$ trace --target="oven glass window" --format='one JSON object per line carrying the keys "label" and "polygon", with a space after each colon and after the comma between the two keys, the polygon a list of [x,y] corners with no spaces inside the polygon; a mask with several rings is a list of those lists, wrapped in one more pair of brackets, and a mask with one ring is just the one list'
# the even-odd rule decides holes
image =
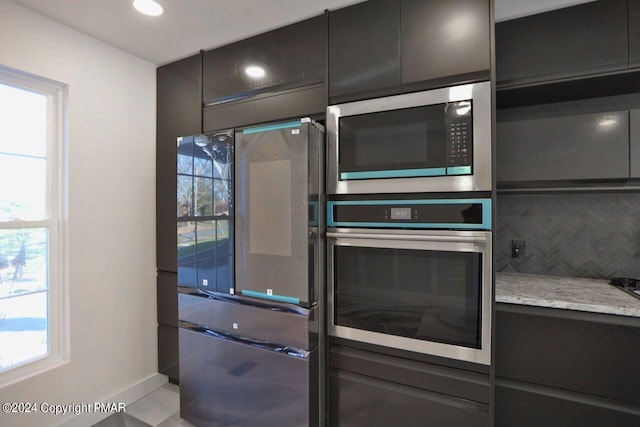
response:
{"label": "oven glass window", "polygon": [[445,164],[447,139],[445,131],[445,103],[427,106],[342,117],[339,122],[340,143],[339,148],[339,170],[341,174],[352,172],[390,171],[408,169],[443,168]]}
{"label": "oven glass window", "polygon": [[459,252],[341,246],[335,246],[334,324],[340,326],[422,340],[458,345],[471,348],[480,348],[480,301],[482,279],[481,274],[482,254],[474,252]]}

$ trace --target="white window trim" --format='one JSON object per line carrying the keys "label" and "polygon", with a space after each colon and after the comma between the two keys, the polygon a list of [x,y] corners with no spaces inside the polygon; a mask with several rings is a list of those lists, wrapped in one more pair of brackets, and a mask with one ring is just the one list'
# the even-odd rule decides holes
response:
{"label": "white window trim", "polygon": [[67,195],[68,181],[66,164],[67,142],[67,118],[66,114],[68,85],[1,65],[0,66],[0,82],[47,96],[48,117],[47,160],[47,219],[35,221],[14,221],[1,223],[1,228],[20,228],[43,227],[48,229],[48,317],[49,333],[48,337],[49,349],[48,353],[36,359],[32,359],[0,373],[0,389],[63,365],[69,362],[70,345],[69,336],[69,296],[67,231],[68,213],[68,199]]}

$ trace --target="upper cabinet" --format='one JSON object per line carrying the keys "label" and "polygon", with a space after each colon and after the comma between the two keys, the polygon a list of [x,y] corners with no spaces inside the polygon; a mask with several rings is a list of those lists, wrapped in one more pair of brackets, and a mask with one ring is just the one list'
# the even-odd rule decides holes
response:
{"label": "upper cabinet", "polygon": [[402,87],[403,92],[448,84],[489,79],[489,72],[491,64],[490,33],[491,24],[489,2],[485,0],[433,0],[429,1],[419,0],[401,0],[401,43]]}
{"label": "upper cabinet", "polygon": [[396,0],[372,0],[334,11],[329,14],[329,96],[332,100],[339,96],[365,94],[372,96],[381,96],[399,93],[401,83],[400,60],[400,2]]}
{"label": "upper cabinet", "polygon": [[329,91],[330,103],[375,97],[489,79],[491,62],[491,31],[490,2],[486,0],[462,0],[453,2],[445,0],[372,0],[332,12],[329,15]]}
{"label": "upper cabinet", "polygon": [[[498,23],[496,27],[496,69],[498,85],[503,87],[558,80],[627,69],[629,61],[629,48],[627,0],[608,0],[591,2],[571,7]],[[636,47],[631,50],[637,61],[640,54],[640,42],[637,35],[633,41]],[[636,32],[640,31],[639,19],[629,18],[630,29]],[[629,1],[630,9],[638,16],[638,1]]]}
{"label": "upper cabinet", "polygon": [[538,184],[542,182],[567,184],[592,181],[629,180],[629,126],[628,111],[613,111],[565,115],[550,109],[545,115],[527,114],[518,114],[525,116],[497,122],[497,179],[500,186],[519,186],[523,183]]}
{"label": "upper cabinet", "polygon": [[203,100],[205,107],[252,96],[260,93],[279,91],[324,82],[326,41],[326,17],[322,15],[203,53]]}

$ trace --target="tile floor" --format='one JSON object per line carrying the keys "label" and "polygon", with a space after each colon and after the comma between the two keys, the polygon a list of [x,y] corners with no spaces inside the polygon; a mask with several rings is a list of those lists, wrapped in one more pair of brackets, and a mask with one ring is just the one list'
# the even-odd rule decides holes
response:
{"label": "tile floor", "polygon": [[127,406],[125,413],[114,414],[92,427],[194,427],[192,424],[180,418],[179,409],[179,386],[169,383],[154,391],[133,403]]}

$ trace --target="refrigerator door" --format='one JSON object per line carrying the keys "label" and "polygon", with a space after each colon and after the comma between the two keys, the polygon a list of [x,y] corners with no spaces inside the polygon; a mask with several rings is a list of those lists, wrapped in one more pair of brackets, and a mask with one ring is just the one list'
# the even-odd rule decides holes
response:
{"label": "refrigerator door", "polygon": [[320,189],[318,166],[322,131],[307,119],[243,129],[236,133],[236,241],[236,292],[243,295],[290,303],[308,307],[316,301],[316,281],[318,228],[318,196]]}
{"label": "refrigerator door", "polygon": [[231,293],[234,287],[233,278],[233,130],[225,130],[204,134],[178,138],[177,173],[177,245],[178,285],[185,287],[195,288],[209,292]]}
{"label": "refrigerator door", "polygon": [[184,328],[179,329],[180,350],[180,399],[181,417],[199,427],[212,426],[240,426],[247,427],[280,426],[297,427],[318,426],[317,348],[301,357],[227,338]]}

